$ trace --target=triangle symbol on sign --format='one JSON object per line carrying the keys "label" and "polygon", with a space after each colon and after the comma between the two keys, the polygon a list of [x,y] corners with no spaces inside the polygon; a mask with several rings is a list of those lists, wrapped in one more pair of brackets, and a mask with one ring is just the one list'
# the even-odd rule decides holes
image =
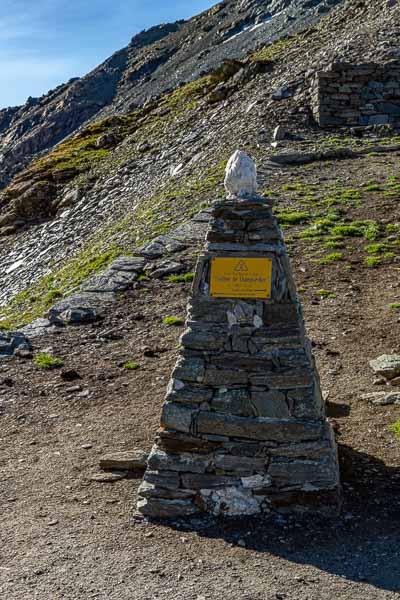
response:
{"label": "triangle symbol on sign", "polygon": [[234,270],[236,271],[243,272],[248,271],[248,268],[245,262],[246,261],[240,260],[237,264]]}

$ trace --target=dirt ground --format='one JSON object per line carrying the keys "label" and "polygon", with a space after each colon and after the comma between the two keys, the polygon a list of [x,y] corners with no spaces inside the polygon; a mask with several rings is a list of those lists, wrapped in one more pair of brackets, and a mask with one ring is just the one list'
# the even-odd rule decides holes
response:
{"label": "dirt ground", "polygon": [[[335,520],[270,518],[223,521],[207,518],[161,525],[133,517],[139,477],[103,484],[89,479],[98,469],[99,459],[105,452],[135,448],[150,449],[157,427],[166,385],[178,351],[177,346],[182,327],[166,327],[161,320],[166,316],[184,316],[189,285],[152,281],[122,297],[102,322],[82,328],[72,328],[35,340],[35,351],[45,350],[63,359],[67,369],[75,369],[82,379],[72,382],[63,381],[60,370],[44,371],[35,367],[31,360],[15,359],[0,364],[0,598],[6,600],[57,600],[62,599],[141,600],[164,599],[207,600],[223,598],[227,600],[364,600],[400,598],[400,442],[387,427],[400,418],[400,406],[375,406],[362,399],[360,395],[385,388],[375,384],[367,361],[381,354],[399,351],[399,313],[387,307],[400,299],[399,262],[372,269],[363,264],[357,241],[351,240],[355,247],[348,260],[324,266],[312,261],[306,241],[292,244],[293,266],[301,295],[324,391],[329,393],[328,410],[338,432],[344,500],[342,515]],[[399,158],[392,156],[372,160],[348,161],[281,174],[272,181],[275,187],[301,175],[305,181],[338,179],[348,186],[397,171]],[[379,218],[387,222],[399,221],[399,200],[371,195],[360,207],[354,209],[352,218]],[[322,288],[335,292],[335,299],[320,299],[315,291]],[[128,371],[121,366],[128,360],[140,363],[140,370]],[[188,256],[188,269],[194,267]]]}

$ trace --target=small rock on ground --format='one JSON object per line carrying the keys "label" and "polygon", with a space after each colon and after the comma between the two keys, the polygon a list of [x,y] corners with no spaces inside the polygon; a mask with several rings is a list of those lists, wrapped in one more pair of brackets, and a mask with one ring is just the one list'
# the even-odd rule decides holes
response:
{"label": "small rock on ground", "polygon": [[128,475],[127,471],[113,471],[109,472],[105,472],[93,474],[90,478],[91,481],[99,482],[110,483],[123,479]]}
{"label": "small rock on ground", "polygon": [[391,355],[384,354],[369,362],[370,367],[371,367],[375,374],[383,376],[387,379],[392,380],[400,375],[400,355],[393,354]]}

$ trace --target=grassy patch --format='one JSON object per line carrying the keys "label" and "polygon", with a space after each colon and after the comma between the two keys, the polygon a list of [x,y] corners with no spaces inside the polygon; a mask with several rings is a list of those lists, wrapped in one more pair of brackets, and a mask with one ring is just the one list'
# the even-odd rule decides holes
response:
{"label": "grassy patch", "polygon": [[140,369],[141,365],[139,363],[133,362],[126,362],[123,366],[124,369],[129,370],[136,370]]}
{"label": "grassy patch", "polygon": [[362,220],[358,221],[353,221],[352,223],[344,224],[346,223],[334,225],[331,229],[331,234],[342,237],[364,237],[365,239],[374,240],[379,236],[380,232],[380,228],[378,224],[374,221],[370,220]]}
{"label": "grassy patch", "polygon": [[317,295],[325,299],[332,299],[336,298],[336,295],[332,292],[328,290],[324,289],[317,290]]}
{"label": "grassy patch", "polygon": [[161,107],[169,107],[176,115],[195,107],[200,99],[204,97],[219,81],[216,75],[209,75],[188,83],[162,98],[161,103]]}
{"label": "grassy patch", "polygon": [[375,184],[371,184],[364,187],[363,190],[367,192],[378,192],[382,191],[382,189],[379,185]]}
{"label": "grassy patch", "polygon": [[364,261],[367,266],[372,268],[377,267],[381,264],[381,258],[373,256],[370,256],[365,258],[365,261]]}
{"label": "grassy patch", "polygon": [[396,303],[391,303],[388,305],[390,309],[395,310],[400,310],[400,302],[394,302]]}
{"label": "grassy patch", "polygon": [[53,369],[62,367],[64,363],[61,358],[54,357],[49,354],[45,353],[40,353],[35,356],[33,361],[35,365],[39,368],[44,369]]}
{"label": "grassy patch", "polygon": [[388,244],[382,243],[377,243],[373,244],[370,244],[366,246],[365,246],[364,250],[369,254],[377,254],[381,253],[385,251],[389,248]]}
{"label": "grassy patch", "polygon": [[295,37],[291,37],[283,40],[278,41],[263,48],[255,52],[251,56],[251,60],[256,61],[266,61],[275,60],[284,55],[289,48],[294,43]]}
{"label": "grassy patch", "polygon": [[292,225],[301,223],[305,223],[309,221],[310,217],[309,213],[298,211],[283,211],[275,213],[278,220],[281,225]]}
{"label": "grassy patch", "polygon": [[194,278],[194,273],[191,272],[180,275],[170,275],[166,280],[170,283],[185,283],[192,282]]}
{"label": "grassy patch", "polygon": [[327,248],[329,249],[333,249],[342,248],[343,246],[343,242],[336,240],[332,239],[328,239],[326,240],[325,240],[323,245]]}
{"label": "grassy patch", "polygon": [[382,257],[388,261],[392,260],[396,256],[394,252],[392,252],[388,251],[390,252],[385,252]]}
{"label": "grassy patch", "polygon": [[180,326],[184,324],[184,322],[181,318],[174,316],[168,316],[163,319],[163,323],[168,326]]}
{"label": "grassy patch", "polygon": [[340,261],[343,259],[343,254],[339,252],[333,252],[320,259],[317,260],[318,264],[325,265]]}
{"label": "grassy patch", "polygon": [[62,298],[63,294],[61,290],[57,289],[51,289],[53,290],[49,291],[47,295],[45,296],[44,301],[46,305],[50,305],[58,299]]}
{"label": "grassy patch", "polygon": [[394,223],[392,224],[387,224],[385,228],[386,233],[390,235],[396,235],[400,236],[400,224],[396,224]]}
{"label": "grassy patch", "polygon": [[394,423],[395,424],[390,425],[389,429],[396,435],[396,437],[400,438],[400,420]]}

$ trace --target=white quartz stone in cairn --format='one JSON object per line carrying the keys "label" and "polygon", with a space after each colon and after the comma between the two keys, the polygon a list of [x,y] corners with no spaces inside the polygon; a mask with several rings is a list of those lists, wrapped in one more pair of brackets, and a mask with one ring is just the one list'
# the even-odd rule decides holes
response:
{"label": "white quartz stone in cairn", "polygon": [[257,175],[255,163],[244,151],[236,150],[229,160],[226,168],[224,184],[230,198],[239,197],[244,197],[255,196],[257,189]]}

